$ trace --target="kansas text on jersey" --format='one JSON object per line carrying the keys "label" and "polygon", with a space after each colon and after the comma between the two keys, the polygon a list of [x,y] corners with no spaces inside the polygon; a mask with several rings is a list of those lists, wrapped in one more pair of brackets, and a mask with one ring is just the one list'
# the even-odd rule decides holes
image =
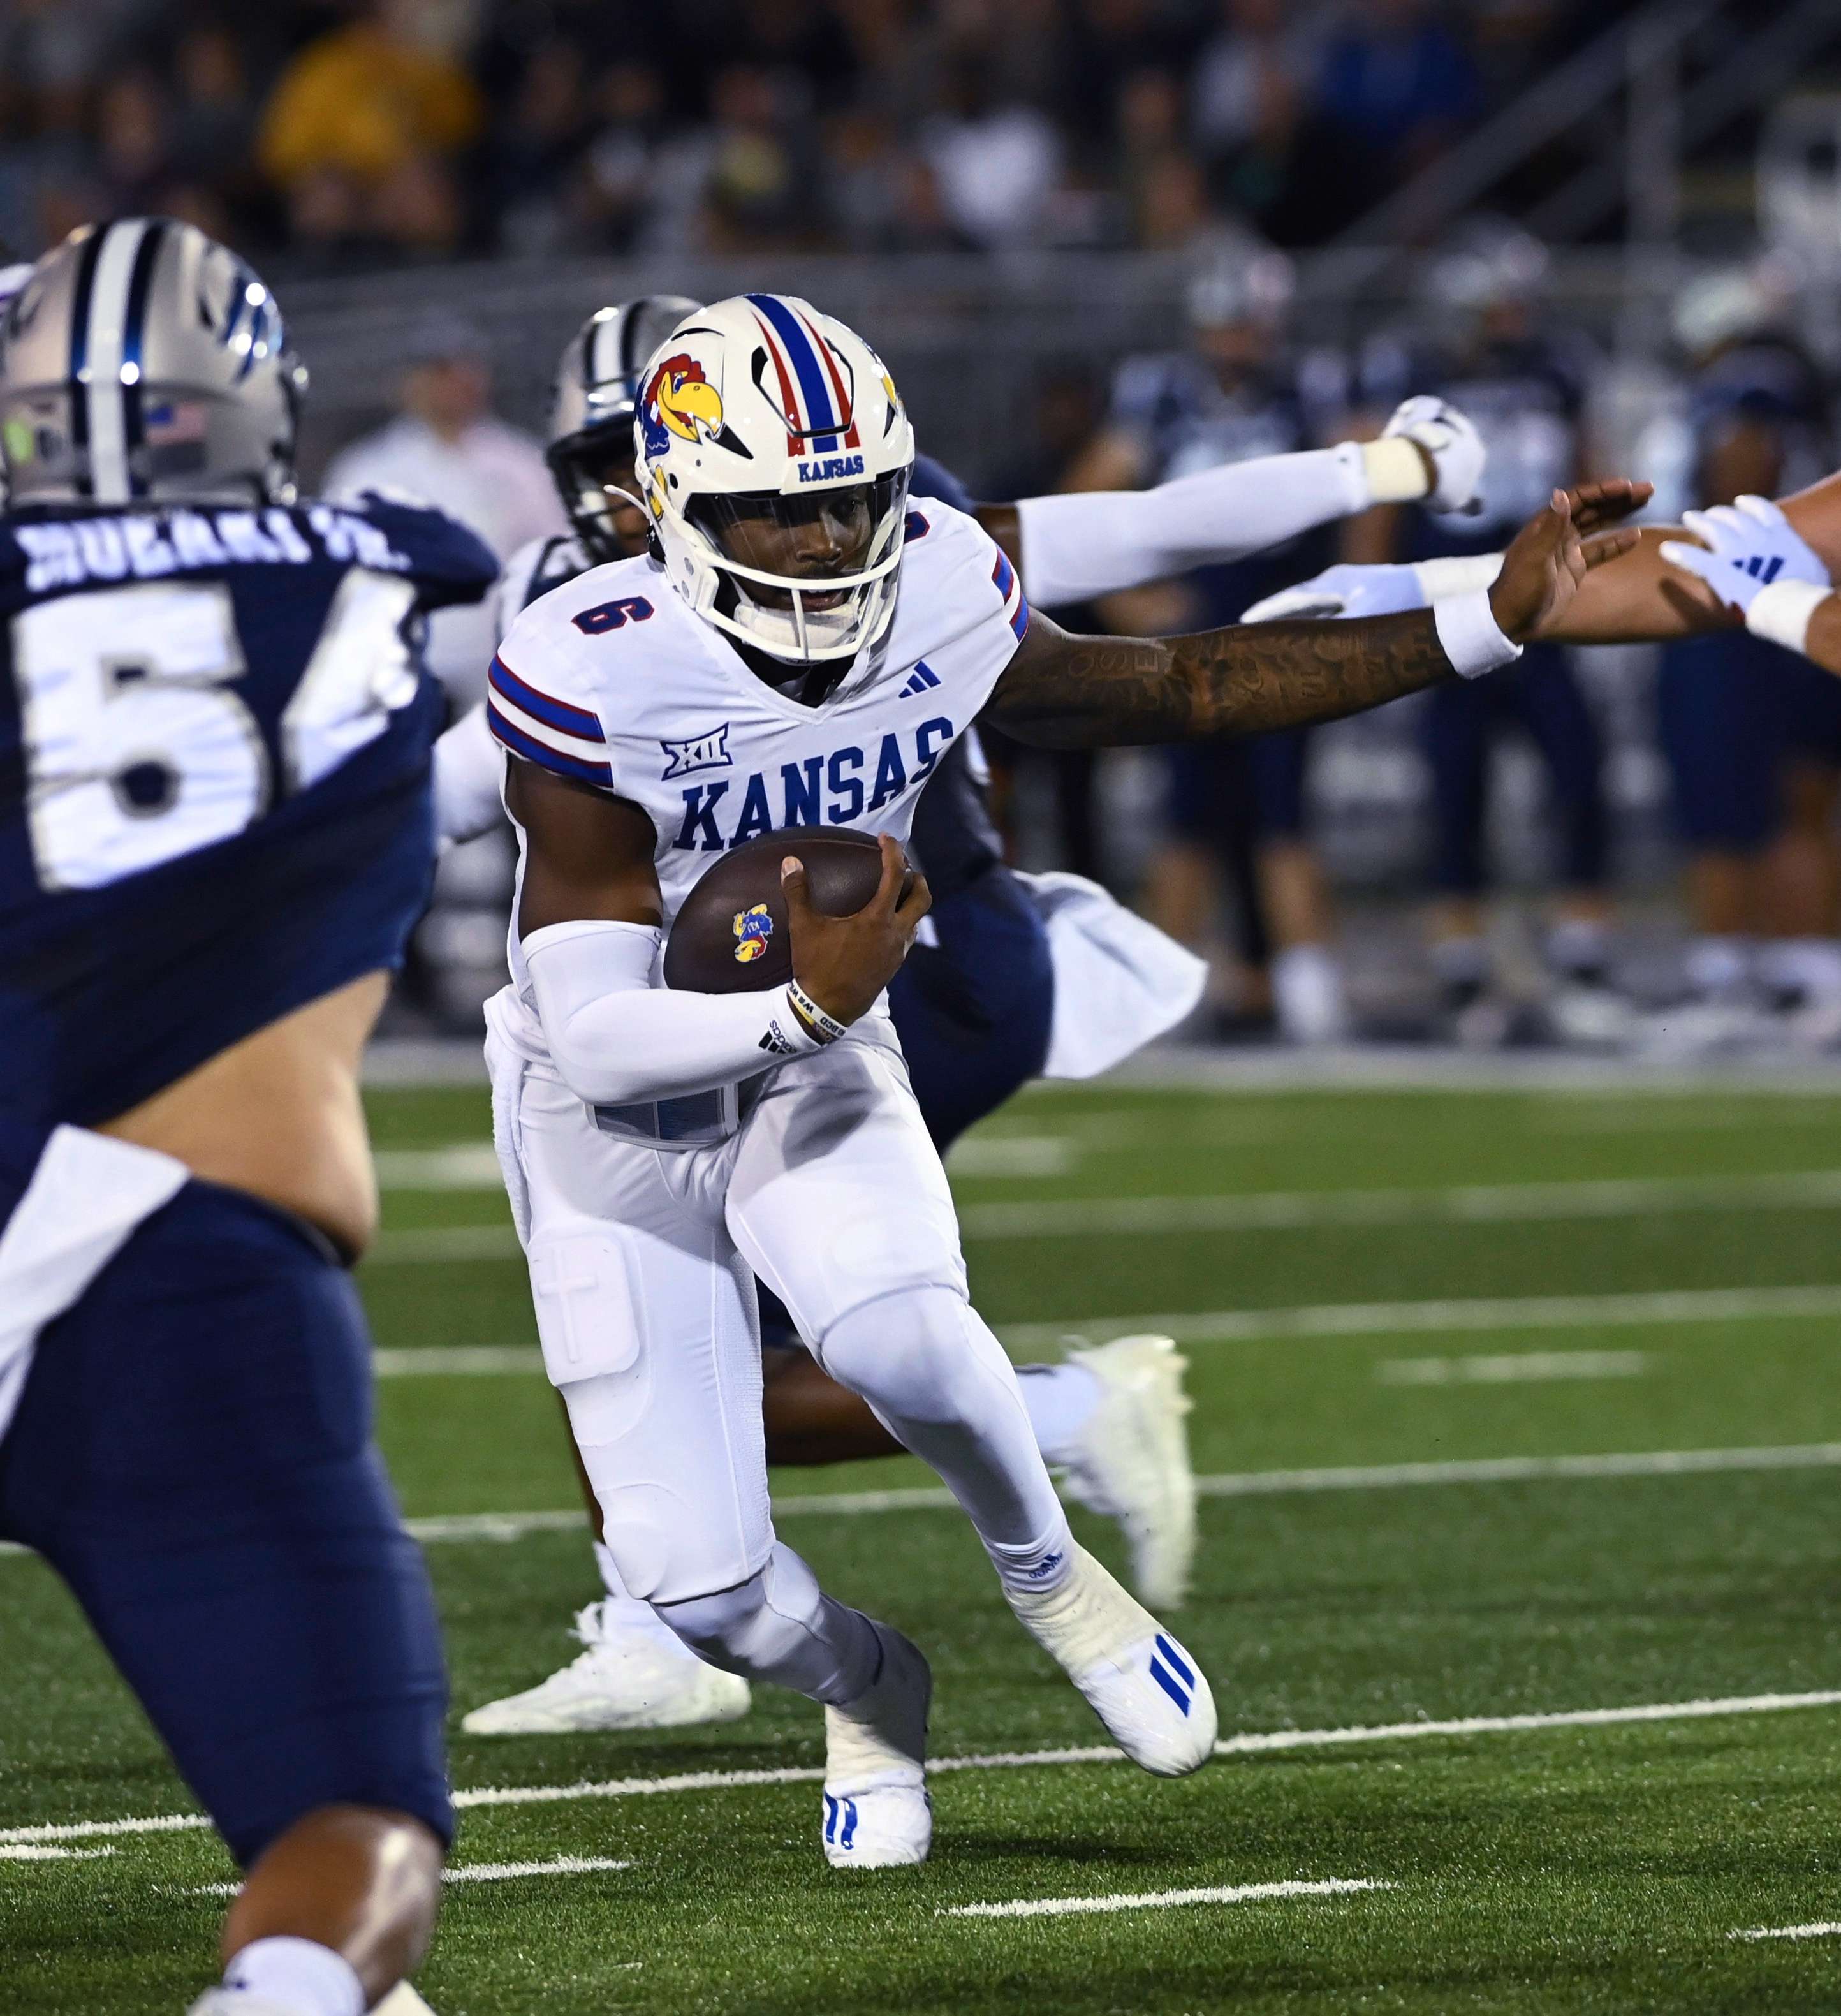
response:
{"label": "kansas text on jersey", "polygon": [[433,853],[427,756],[442,704],[419,660],[421,618],[430,609],[479,599],[495,572],[491,555],[474,536],[437,512],[369,499],[357,508],[99,509],[0,522],[0,1112],[37,1124],[94,1124],[124,1111],[244,1035],[365,972],[396,963],[425,898]]}

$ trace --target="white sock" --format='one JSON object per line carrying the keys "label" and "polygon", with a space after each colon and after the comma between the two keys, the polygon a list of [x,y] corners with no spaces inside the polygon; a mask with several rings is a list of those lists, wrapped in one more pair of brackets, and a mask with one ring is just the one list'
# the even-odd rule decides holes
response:
{"label": "white sock", "polygon": [[602,1608],[602,1631],[609,1635],[616,1632],[642,1632],[668,1642],[674,1650],[681,1644],[677,1635],[656,1615],[651,1604],[627,1593],[611,1552],[602,1543],[595,1542],[592,1547],[607,1597]]}
{"label": "white sock", "polygon": [[1691,941],[1685,957],[1686,977],[1695,994],[1714,1001],[1739,993],[1749,977],[1753,951],[1749,940],[1738,935],[1703,934]]}
{"label": "white sock", "polygon": [[1076,1362],[1019,1366],[1018,1381],[1030,1423],[1045,1460],[1052,1465],[1073,1462],[1078,1453],[1079,1437],[1098,1406],[1104,1389],[1093,1373]]}
{"label": "white sock", "polygon": [[1271,960],[1271,975],[1275,1014],[1280,1033],[1289,1041],[1305,1044],[1335,1042],[1347,1034],[1347,1013],[1340,964],[1334,952],[1323,945],[1304,944],[1285,949]]}
{"label": "white sock", "polygon": [[359,1976],[343,1957],[325,1946],[304,1939],[282,1936],[259,1939],[238,1953],[225,1971],[224,1987],[232,1993],[247,1994],[302,2016],[365,2016],[368,1999]]}

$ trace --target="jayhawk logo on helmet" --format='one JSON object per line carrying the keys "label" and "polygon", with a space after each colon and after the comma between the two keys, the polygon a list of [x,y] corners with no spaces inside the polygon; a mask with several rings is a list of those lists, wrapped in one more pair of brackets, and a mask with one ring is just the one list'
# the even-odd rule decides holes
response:
{"label": "jayhawk logo on helmet", "polygon": [[640,411],[647,453],[655,457],[667,452],[673,436],[691,443],[716,440],[724,431],[724,406],[719,391],[707,380],[703,365],[687,354],[679,353],[662,361],[653,373]]}
{"label": "jayhawk logo on helmet", "polygon": [[774,930],[774,923],[767,905],[763,902],[735,916],[732,928],[737,942],[733,956],[737,963],[749,963],[764,955]]}

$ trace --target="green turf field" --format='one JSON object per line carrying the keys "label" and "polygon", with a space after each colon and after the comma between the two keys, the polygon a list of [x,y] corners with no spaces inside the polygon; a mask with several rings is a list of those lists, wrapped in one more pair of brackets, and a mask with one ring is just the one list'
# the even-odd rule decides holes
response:
{"label": "green turf field", "polygon": [[[1044,1762],[1030,1753],[1099,1744],[1087,1709],[1009,1620],[969,1530],[907,1462],[782,1476],[784,1531],[836,1590],[898,1622],[935,1662],[937,1780],[935,1859],[922,1871],[840,1876],[817,1852],[818,1711],[764,1695],[744,1723],[660,1738],[455,1740],[457,1786],[575,1791],[466,1805],[440,1940],[418,1984],[440,2016],[946,2012],[1821,2011],[1841,2007],[1841,1937],[1735,1937],[1841,1921],[1841,1093],[1037,1092],[972,1137],[955,1167],[980,1303],[1019,1357],[1050,1352],[1063,1330],[1120,1334],[1155,1315],[1185,1339],[1205,1503],[1198,1593],[1176,1622],[1213,1680],[1230,1751],[1192,1781],[1160,1784],[1102,1756]],[[461,1708],[535,1681],[571,1651],[564,1628],[595,1582],[580,1533],[474,1516],[566,1510],[573,1486],[484,1142],[482,1093],[379,1095],[387,1237],[361,1276],[383,1348],[380,1430],[408,1513],[426,1526]],[[229,1861],[206,1833],[52,1831],[189,1810],[185,1793],[48,1572],[17,1555],[0,1561],[0,2011],[176,2012],[207,1978]],[[961,1915],[962,1906],[1138,1899],[1108,1911]],[[1076,1514],[1083,1539],[1116,1561],[1111,1532]],[[617,1863],[484,1880],[495,1867]],[[1245,1887],[1364,1885],[1235,1899]]]}

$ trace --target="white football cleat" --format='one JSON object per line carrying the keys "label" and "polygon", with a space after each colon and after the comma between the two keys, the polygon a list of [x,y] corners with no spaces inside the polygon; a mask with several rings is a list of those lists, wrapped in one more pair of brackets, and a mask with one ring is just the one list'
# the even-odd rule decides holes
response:
{"label": "white football cleat", "polygon": [[1211,1692],[1193,1657],[1085,1550],[1074,1545],[1067,1579],[1053,1591],[1005,1590],[1020,1622],[1065,1670],[1126,1755],[1155,1776],[1181,1777],[1198,1769],[1210,1757],[1218,1728]]}
{"label": "white football cleat", "polygon": [[926,1659],[908,1639],[886,1625],[874,1624],[884,1655],[877,1679],[865,1694],[844,1708],[826,1707],[827,1755],[822,1796],[822,1843],[826,1859],[835,1868],[869,1869],[914,1865],[926,1862],[931,1845],[932,1811],[924,1775],[932,1679]]}
{"label": "white football cleat", "polygon": [[649,1730],[732,1722],[747,1714],[752,1697],[746,1679],[704,1663],[663,1628],[638,1628],[620,1622],[613,1603],[589,1604],[577,1616],[574,1633],[585,1648],[577,1658],[530,1690],[483,1705],[463,1718],[462,1731],[478,1736],[589,1733]]}
{"label": "white football cleat", "polygon": [[1103,1397],[1080,1433],[1078,1452],[1065,1466],[1062,1488],[1075,1503],[1118,1521],[1128,1544],[1134,1587],[1145,1601],[1162,1610],[1179,1607],[1186,1599],[1196,1543],[1196,1498],[1185,1421],[1192,1404],[1182,1390],[1187,1363],[1169,1337],[1142,1334],[1069,1352],[1067,1359],[1098,1381]]}

